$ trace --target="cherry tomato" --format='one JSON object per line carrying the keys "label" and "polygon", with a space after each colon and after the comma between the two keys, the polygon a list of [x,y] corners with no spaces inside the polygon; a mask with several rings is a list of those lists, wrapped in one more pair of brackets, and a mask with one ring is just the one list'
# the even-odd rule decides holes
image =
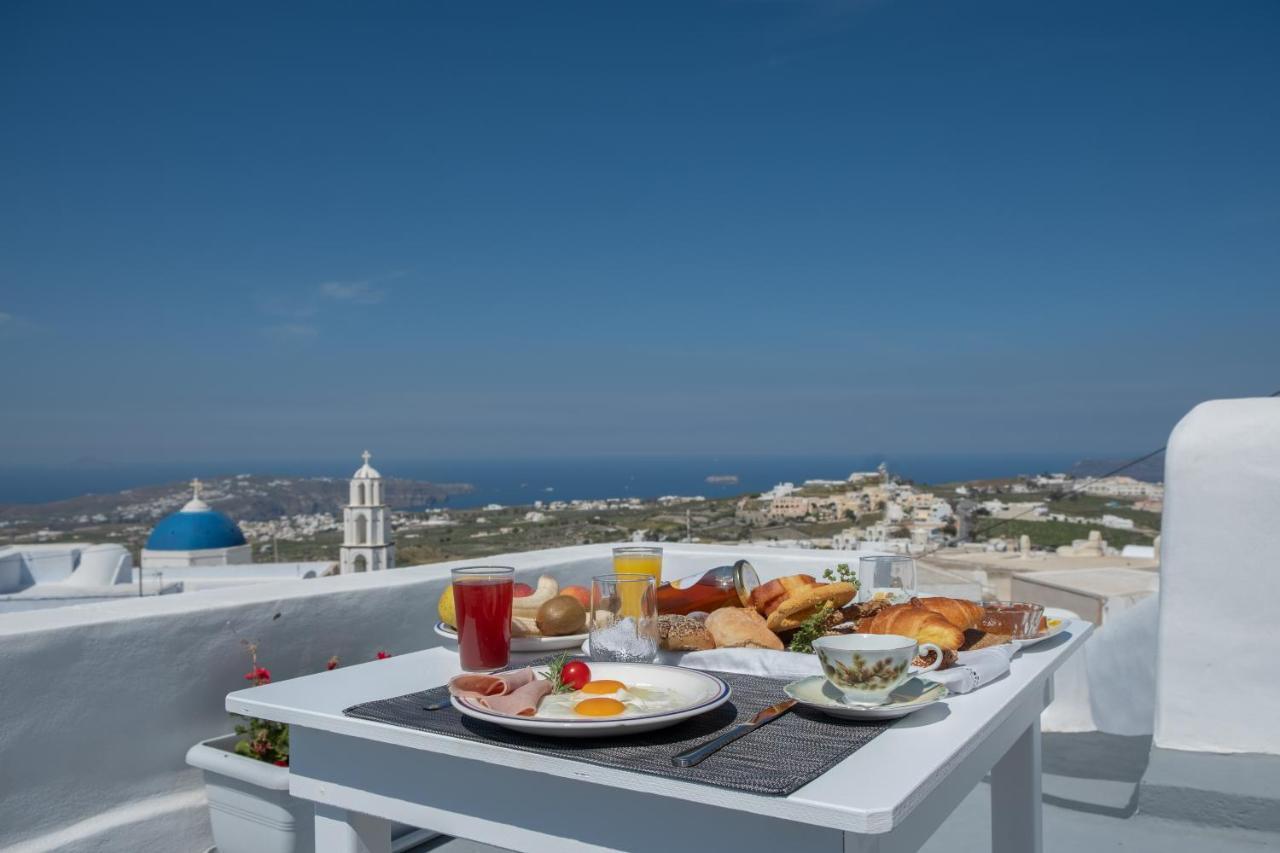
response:
{"label": "cherry tomato", "polygon": [[565,664],[561,671],[561,682],[573,690],[579,690],[592,679],[589,667],[584,661],[574,660]]}

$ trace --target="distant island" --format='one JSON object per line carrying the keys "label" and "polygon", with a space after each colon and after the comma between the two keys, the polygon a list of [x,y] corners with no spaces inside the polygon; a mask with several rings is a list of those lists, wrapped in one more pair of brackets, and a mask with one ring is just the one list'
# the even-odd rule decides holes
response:
{"label": "distant island", "polygon": [[705,483],[713,485],[739,485],[739,475],[710,475],[705,478]]}

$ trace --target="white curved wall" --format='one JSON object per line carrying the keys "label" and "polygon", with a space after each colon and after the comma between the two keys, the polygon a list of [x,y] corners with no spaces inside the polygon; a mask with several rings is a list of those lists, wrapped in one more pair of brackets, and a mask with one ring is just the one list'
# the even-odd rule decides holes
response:
{"label": "white curved wall", "polygon": [[1275,725],[1280,701],[1280,682],[1269,675],[1274,652],[1275,621],[1280,602],[1280,398],[1209,401],[1196,407],[1173,429],[1166,456],[1166,490],[1163,520],[1155,742],[1159,747],[1212,752],[1250,752],[1280,754],[1280,726]]}

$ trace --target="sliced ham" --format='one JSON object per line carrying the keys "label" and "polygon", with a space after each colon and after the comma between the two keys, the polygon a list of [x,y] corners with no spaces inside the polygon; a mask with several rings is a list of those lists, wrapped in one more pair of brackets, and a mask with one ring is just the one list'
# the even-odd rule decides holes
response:
{"label": "sliced ham", "polygon": [[553,690],[550,680],[537,677],[531,667],[495,675],[479,674],[465,674],[454,677],[449,683],[449,691],[453,696],[472,700],[480,706],[502,714],[525,716],[535,715],[539,702]]}
{"label": "sliced ham", "polygon": [[534,681],[536,677],[532,669],[528,667],[522,669],[495,675],[481,674],[462,674],[451,679],[448,686],[451,695],[460,698],[480,699],[486,697],[506,695]]}
{"label": "sliced ham", "polygon": [[497,713],[521,716],[533,716],[542,698],[551,693],[552,687],[550,680],[540,678],[523,685],[511,692],[504,695],[481,697],[473,701]]}

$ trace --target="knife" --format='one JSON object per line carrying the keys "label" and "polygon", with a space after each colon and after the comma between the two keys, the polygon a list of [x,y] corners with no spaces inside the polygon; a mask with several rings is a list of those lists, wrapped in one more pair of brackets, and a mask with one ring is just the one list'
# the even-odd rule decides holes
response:
{"label": "knife", "polygon": [[705,743],[675,755],[671,759],[674,765],[680,767],[693,767],[712,754],[728,744],[775,719],[790,710],[797,702],[793,699],[789,699],[764,709],[755,715],[749,722],[737,725],[724,733]]}

